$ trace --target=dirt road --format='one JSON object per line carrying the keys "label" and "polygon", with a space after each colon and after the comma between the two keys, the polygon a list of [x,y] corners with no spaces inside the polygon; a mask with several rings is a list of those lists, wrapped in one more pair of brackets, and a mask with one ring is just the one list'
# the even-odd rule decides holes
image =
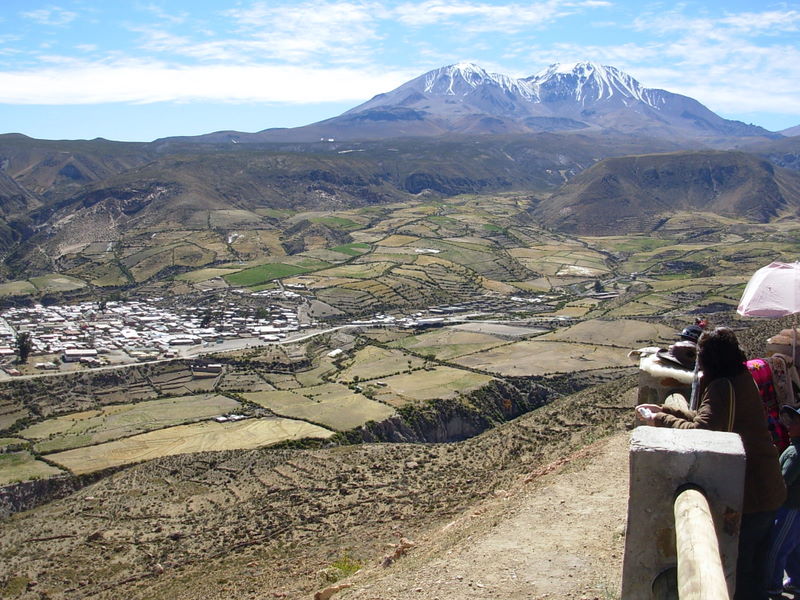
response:
{"label": "dirt road", "polygon": [[628,468],[627,454],[629,433],[622,433],[606,439],[522,478],[507,490],[500,490],[466,514],[414,542],[416,546],[391,568],[369,567],[352,578],[353,587],[336,595],[336,599],[385,600],[400,598],[417,598],[421,600],[454,600],[466,598],[539,599],[617,599],[620,582],[627,502]]}

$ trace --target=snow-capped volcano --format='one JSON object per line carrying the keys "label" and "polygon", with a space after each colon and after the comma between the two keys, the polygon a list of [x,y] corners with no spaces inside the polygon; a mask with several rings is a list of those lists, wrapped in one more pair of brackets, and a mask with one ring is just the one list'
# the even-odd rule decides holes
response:
{"label": "snow-capped volcano", "polygon": [[[428,137],[449,134],[488,134],[589,131],[650,137],[680,143],[687,142],[718,146],[734,146],[741,137],[781,137],[760,127],[722,118],[692,98],[662,90],[645,87],[630,75],[614,67],[588,62],[552,65],[529,77],[515,78],[504,74],[488,72],[476,64],[461,62],[429,71],[336,117],[295,129],[269,130],[255,134],[236,134],[237,142],[276,141],[317,141],[321,139],[360,140],[415,136]],[[230,139],[230,132],[206,135],[203,140]]]}
{"label": "snow-capped volcano", "polygon": [[367,123],[376,131],[379,123],[391,124],[395,135],[435,135],[448,132],[471,133],[489,133],[611,129],[617,132],[684,139],[697,137],[708,138],[770,135],[765,129],[720,117],[693,99],[663,90],[646,88],[631,76],[612,66],[603,66],[588,61],[569,64],[554,64],[532,76],[516,79],[503,74],[491,73],[472,63],[459,63],[435,69],[324,123],[328,124]]}

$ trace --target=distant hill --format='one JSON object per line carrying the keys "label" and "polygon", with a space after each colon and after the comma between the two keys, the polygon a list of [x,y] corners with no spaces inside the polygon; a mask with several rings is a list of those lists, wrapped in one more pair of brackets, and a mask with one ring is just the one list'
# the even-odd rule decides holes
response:
{"label": "distant hill", "polygon": [[288,129],[272,129],[250,134],[226,131],[188,138],[166,138],[156,143],[256,143],[270,141],[314,142],[323,139],[348,140],[370,140],[403,137],[435,137],[450,134],[513,134],[539,132],[601,131],[665,139],[686,144],[699,142],[716,147],[728,147],[741,138],[776,138],[781,136],[760,127],[722,118],[694,99],[663,90],[646,88],[629,75],[613,67],[584,62],[568,65],[555,64],[535,75],[520,79],[486,71],[475,64],[459,63],[428,72],[391,91],[379,95],[339,116],[306,126]]}
{"label": "distant hill", "polygon": [[800,131],[792,137],[784,137],[779,139],[763,140],[742,145],[740,149],[757,155],[768,160],[772,163],[778,166],[791,169],[796,171],[800,171]]}
{"label": "distant hill", "polygon": [[[6,233],[7,246],[18,239],[21,243],[6,260],[17,274],[53,266],[40,261],[42,248],[54,261],[81,242],[121,240],[147,232],[171,229],[222,227],[209,215],[225,210],[225,228],[274,228],[279,224],[270,210],[329,210],[383,204],[412,198],[421,192],[447,196],[462,193],[533,190],[549,193],[602,156],[640,152],[652,149],[674,150],[676,146],[658,141],[577,133],[566,138],[556,134],[505,136],[451,136],[435,139],[403,139],[362,143],[319,143],[302,146],[276,145],[219,147],[189,146],[172,155],[139,150],[125,159],[145,163],[81,185],[68,194],[68,185],[55,176],[47,187],[44,174],[53,174],[52,158],[45,141],[42,149],[31,150],[32,142],[26,139],[19,158],[8,143],[4,150],[12,163],[28,165],[26,173],[39,172],[38,196],[9,177],[6,188],[0,186],[0,206],[19,206],[23,195],[31,199],[25,217],[30,224],[25,234]],[[105,164],[120,165],[111,146]],[[18,176],[21,181],[31,183],[31,176]],[[73,150],[64,156],[86,156]]]}
{"label": "distant hill", "polygon": [[758,222],[766,222],[784,214],[795,212],[800,204],[800,175],[788,170],[775,167],[765,160],[740,152],[703,151],[611,158],[605,160],[579,174],[555,194],[540,203],[534,214],[545,225],[558,230],[582,234],[619,234],[629,232],[647,232],[658,228],[664,218],[678,211],[709,212],[724,216],[744,218]]}
{"label": "distant hill", "polygon": [[60,141],[34,139],[20,134],[0,134],[0,172],[12,178],[29,192],[50,197],[65,197],[85,185],[140,166],[153,159],[154,148],[144,143],[113,142],[105,139]]}

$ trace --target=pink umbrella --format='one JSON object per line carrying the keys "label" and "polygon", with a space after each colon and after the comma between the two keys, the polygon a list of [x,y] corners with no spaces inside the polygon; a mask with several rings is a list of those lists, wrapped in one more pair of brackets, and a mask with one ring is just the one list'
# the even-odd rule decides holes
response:
{"label": "pink umbrella", "polygon": [[748,282],[736,311],[743,316],[758,316],[774,318],[793,315],[793,355],[796,342],[796,315],[800,310],[800,262],[788,263],[774,262],[756,271]]}
{"label": "pink umbrella", "polygon": [[788,263],[774,262],[756,271],[748,282],[739,304],[737,312],[744,316],[759,316],[775,318],[796,314],[800,311],[800,262]]}

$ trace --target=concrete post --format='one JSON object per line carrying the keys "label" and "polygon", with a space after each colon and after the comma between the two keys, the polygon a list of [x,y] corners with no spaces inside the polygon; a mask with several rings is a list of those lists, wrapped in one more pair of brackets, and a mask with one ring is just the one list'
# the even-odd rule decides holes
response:
{"label": "concrete post", "polygon": [[633,431],[630,447],[630,481],[627,528],[623,571],[622,600],[663,600],[672,596],[676,587],[676,538],[673,505],[678,490],[687,484],[692,484],[704,490],[712,514],[718,540],[722,564],[729,594],[733,595],[744,480],[745,458],[743,446],[738,434],[697,430],[685,430],[642,426]]}

